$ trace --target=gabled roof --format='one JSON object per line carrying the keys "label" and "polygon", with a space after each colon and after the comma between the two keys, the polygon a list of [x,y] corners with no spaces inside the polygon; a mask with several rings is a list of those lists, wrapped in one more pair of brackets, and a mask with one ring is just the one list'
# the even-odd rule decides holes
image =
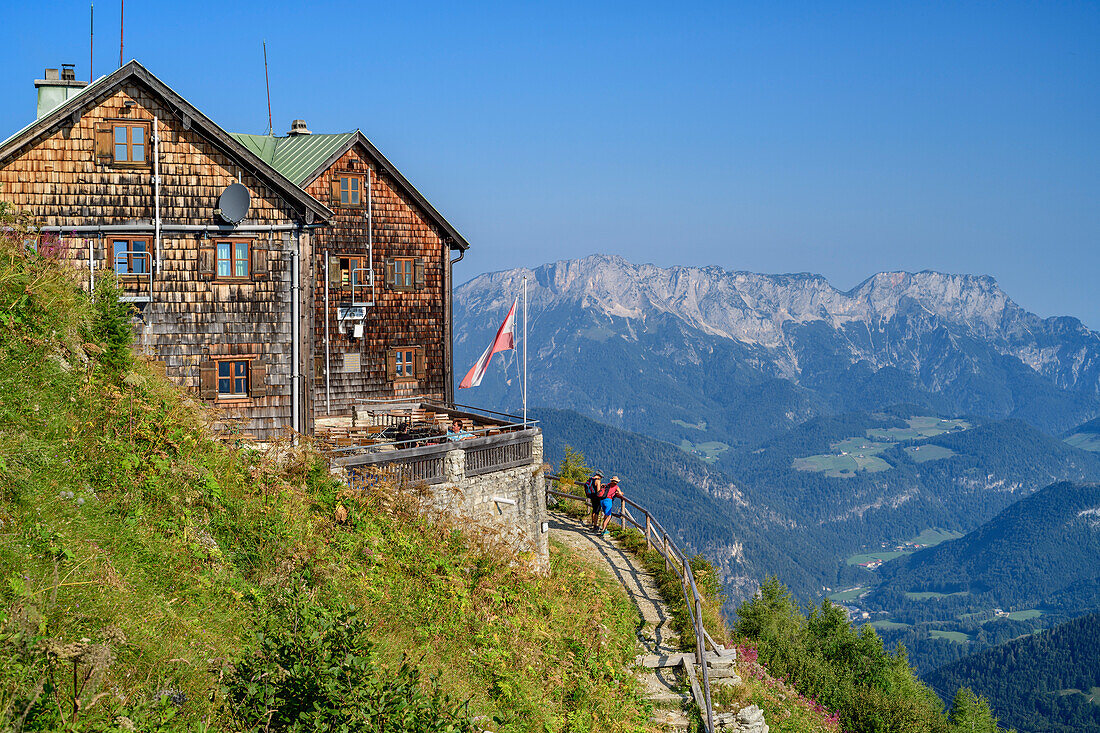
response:
{"label": "gabled roof", "polygon": [[270,135],[254,135],[229,133],[258,156],[296,184],[303,187],[310,175],[349,140],[354,137],[355,133],[323,134],[314,134],[277,137]]}
{"label": "gabled roof", "polygon": [[325,220],[334,216],[334,212],[305,192],[296,182],[289,179],[264,158],[220,127],[134,59],[115,71],[89,84],[53,110],[16,133],[0,144],[0,165],[37,137],[60,124],[71,115],[79,113],[115,91],[124,83],[133,79],[139,81],[179,115],[190,119],[191,125],[217,146],[220,150],[274,189],[300,214],[309,220],[311,214]]}
{"label": "gabled roof", "polygon": [[448,243],[451,249],[466,250],[470,245],[465,239],[403,175],[360,131],[346,133],[330,134],[310,134],[282,137],[231,133],[235,138],[299,186],[306,187],[356,145],[361,145],[369,157],[393,179],[399,188],[415,202],[423,211],[450,239]]}

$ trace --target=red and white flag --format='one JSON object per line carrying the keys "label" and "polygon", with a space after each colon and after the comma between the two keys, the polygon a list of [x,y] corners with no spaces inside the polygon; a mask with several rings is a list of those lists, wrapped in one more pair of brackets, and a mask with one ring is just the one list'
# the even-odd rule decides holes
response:
{"label": "red and white flag", "polygon": [[479,387],[494,353],[515,349],[515,318],[518,301],[518,296],[510,309],[504,321],[500,327],[492,344],[488,347],[475,364],[465,376],[460,384],[459,388]]}

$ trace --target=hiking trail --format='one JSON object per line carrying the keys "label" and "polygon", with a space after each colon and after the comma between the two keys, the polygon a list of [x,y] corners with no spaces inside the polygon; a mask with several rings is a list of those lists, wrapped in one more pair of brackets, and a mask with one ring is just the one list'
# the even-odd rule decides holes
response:
{"label": "hiking trail", "polygon": [[[662,600],[654,578],[640,566],[638,559],[630,552],[621,548],[608,537],[597,536],[581,521],[559,512],[550,511],[549,518],[551,537],[580,555],[607,567],[612,575],[623,587],[644,621],[637,631],[640,655],[668,656],[681,653],[676,636],[671,627],[672,617]],[[678,678],[674,667],[638,670],[638,675],[656,709],[650,721],[669,730],[688,730],[687,710],[691,710],[694,704],[691,693],[682,689],[684,685]]]}

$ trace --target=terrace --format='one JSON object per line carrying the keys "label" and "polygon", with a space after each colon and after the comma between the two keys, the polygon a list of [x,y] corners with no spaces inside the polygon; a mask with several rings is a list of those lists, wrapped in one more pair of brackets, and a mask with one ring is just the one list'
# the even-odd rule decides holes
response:
{"label": "terrace", "polygon": [[427,402],[358,400],[352,418],[318,419],[314,437],[329,456],[334,470],[344,476],[351,488],[372,483],[380,474],[400,485],[423,486],[437,509],[451,515],[461,516],[485,528],[491,528],[496,535],[531,557],[531,566],[544,572],[549,566],[541,431],[534,421],[525,421],[514,415],[460,405],[444,405]]}
{"label": "terrace", "polygon": [[[389,400],[357,400],[353,418],[318,419],[315,435],[320,447],[331,456],[333,465],[341,468],[389,467],[404,479],[432,484],[446,481],[443,460],[447,453],[460,449],[465,455],[465,476],[473,476],[531,463],[533,439],[539,432],[536,421],[523,422],[518,416],[461,405],[448,407],[432,403]],[[457,421],[459,428],[457,432],[451,428]]]}

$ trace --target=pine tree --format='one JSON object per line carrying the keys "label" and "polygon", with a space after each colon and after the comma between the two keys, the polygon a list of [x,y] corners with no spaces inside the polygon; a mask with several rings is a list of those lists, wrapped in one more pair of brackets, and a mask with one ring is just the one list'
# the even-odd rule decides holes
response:
{"label": "pine tree", "polygon": [[992,711],[986,698],[977,696],[968,687],[961,687],[957,692],[952,704],[949,717],[957,733],[999,733],[998,722]]}

